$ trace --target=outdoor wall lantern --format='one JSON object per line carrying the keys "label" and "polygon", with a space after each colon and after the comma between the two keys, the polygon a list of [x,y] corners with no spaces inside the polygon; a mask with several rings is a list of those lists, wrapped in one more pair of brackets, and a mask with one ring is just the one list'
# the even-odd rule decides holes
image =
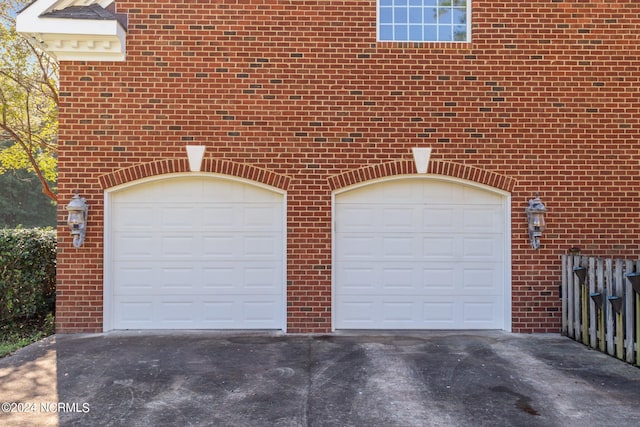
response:
{"label": "outdoor wall lantern", "polygon": [[531,245],[535,250],[539,249],[540,243],[540,238],[546,226],[545,218],[546,208],[540,199],[539,193],[536,193],[536,197],[529,200],[529,204],[525,211],[527,215],[530,240]]}
{"label": "outdoor wall lantern", "polygon": [[73,245],[77,248],[81,247],[84,242],[85,238],[88,208],[85,198],[80,198],[76,190],[74,195],[70,202],[66,207],[68,214],[67,222],[73,237]]}

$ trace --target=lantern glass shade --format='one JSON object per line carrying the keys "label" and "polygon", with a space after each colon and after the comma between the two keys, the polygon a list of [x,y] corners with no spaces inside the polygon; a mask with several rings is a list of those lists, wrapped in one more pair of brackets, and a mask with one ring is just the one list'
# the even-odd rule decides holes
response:
{"label": "lantern glass shade", "polygon": [[69,226],[73,229],[79,229],[83,227],[84,225],[84,212],[79,210],[71,210],[70,212],[69,210],[68,222]]}
{"label": "lantern glass shade", "polygon": [[543,232],[546,226],[544,212],[531,211],[530,213],[529,225],[530,231],[535,232]]}

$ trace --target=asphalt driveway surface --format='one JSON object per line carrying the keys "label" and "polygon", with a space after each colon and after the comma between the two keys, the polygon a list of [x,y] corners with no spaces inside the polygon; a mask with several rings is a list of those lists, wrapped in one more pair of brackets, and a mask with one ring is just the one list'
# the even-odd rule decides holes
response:
{"label": "asphalt driveway surface", "polygon": [[0,360],[0,402],[5,402],[0,417],[0,425],[123,426],[548,426],[636,426],[640,424],[640,369],[557,335],[530,335],[472,331],[462,332],[371,333],[318,336],[191,332],[151,333],[128,332],[93,335],[57,335]]}

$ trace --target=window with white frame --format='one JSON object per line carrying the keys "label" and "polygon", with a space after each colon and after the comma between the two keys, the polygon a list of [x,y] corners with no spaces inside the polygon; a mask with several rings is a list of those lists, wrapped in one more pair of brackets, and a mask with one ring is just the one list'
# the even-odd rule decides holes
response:
{"label": "window with white frame", "polygon": [[378,0],[378,41],[415,42],[469,42],[471,38],[471,0]]}

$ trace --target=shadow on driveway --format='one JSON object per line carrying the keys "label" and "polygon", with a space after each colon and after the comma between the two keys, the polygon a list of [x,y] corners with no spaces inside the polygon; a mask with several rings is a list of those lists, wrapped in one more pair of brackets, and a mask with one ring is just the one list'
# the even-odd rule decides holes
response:
{"label": "shadow on driveway", "polygon": [[496,332],[406,332],[341,334],[322,336],[195,332],[148,333],[134,332],[91,335],[57,335],[0,360],[0,402],[22,402],[0,413],[0,425],[121,426],[522,426],[633,426],[640,420],[640,370],[558,335],[525,335]]}

